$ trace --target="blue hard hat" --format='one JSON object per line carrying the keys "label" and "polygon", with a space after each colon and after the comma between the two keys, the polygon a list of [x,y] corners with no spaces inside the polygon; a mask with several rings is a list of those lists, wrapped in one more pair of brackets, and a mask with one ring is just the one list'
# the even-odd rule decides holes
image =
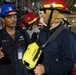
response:
{"label": "blue hard hat", "polygon": [[9,16],[17,13],[13,6],[9,4],[5,4],[1,7],[1,11],[0,12],[1,12],[1,16]]}

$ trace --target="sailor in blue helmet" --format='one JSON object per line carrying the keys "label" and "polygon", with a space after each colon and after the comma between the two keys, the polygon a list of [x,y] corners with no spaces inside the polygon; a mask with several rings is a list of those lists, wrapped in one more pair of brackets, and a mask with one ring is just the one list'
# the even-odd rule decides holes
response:
{"label": "sailor in blue helmet", "polygon": [[[26,49],[27,45],[26,37],[24,37],[24,34],[19,30],[21,29],[16,29],[17,17],[17,13],[13,6],[12,6],[9,4],[4,4],[1,8],[1,14],[2,20],[5,24],[4,28],[0,31],[0,38],[1,36],[0,41],[0,75],[28,75],[28,70],[23,66],[22,61],[22,57],[23,53]],[[25,31],[25,36],[27,34]]]}

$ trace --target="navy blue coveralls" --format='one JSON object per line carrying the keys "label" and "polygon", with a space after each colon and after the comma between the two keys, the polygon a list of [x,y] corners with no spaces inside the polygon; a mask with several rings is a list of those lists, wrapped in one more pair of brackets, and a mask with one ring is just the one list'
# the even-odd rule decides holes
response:
{"label": "navy blue coveralls", "polygon": [[3,29],[3,33],[2,38],[0,43],[3,48],[3,50],[2,50],[5,56],[3,57],[5,58],[0,59],[0,75],[28,75],[28,71],[22,63],[22,60],[18,60],[18,51],[19,47],[18,44],[20,44],[21,48],[23,51],[24,52],[26,48],[24,47],[28,46],[25,44],[27,44],[25,40],[26,38],[24,40],[24,37],[22,33],[18,30],[16,30],[16,36],[14,41],[11,37],[11,36],[7,33],[5,29]]}
{"label": "navy blue coveralls", "polygon": [[[73,54],[74,46],[74,40],[69,30],[68,29],[64,29],[55,39],[42,50],[43,52],[43,56],[44,54],[43,59],[41,62],[42,65],[43,63],[45,70],[45,74],[43,75],[66,75],[66,73],[72,69],[74,64],[74,58]],[[51,30],[48,31],[48,37],[46,36],[47,34],[47,27],[45,27],[41,30],[39,38],[42,44],[44,44],[46,41],[46,37],[49,38],[54,31],[61,25],[63,24],[59,23],[61,24],[59,25],[55,28]]]}

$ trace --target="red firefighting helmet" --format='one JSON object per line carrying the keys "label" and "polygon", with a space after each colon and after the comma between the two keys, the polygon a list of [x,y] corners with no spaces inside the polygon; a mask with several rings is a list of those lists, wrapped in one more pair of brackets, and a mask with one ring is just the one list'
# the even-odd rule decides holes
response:
{"label": "red firefighting helmet", "polygon": [[70,13],[72,12],[68,10],[66,6],[66,4],[64,0],[42,0],[42,5],[41,10],[48,10],[46,9],[51,10],[58,10],[65,13]]}
{"label": "red firefighting helmet", "polygon": [[25,15],[24,16],[21,21],[24,25],[31,25],[33,23],[38,21],[40,19],[38,18],[37,18],[35,14],[31,12],[30,12]]}

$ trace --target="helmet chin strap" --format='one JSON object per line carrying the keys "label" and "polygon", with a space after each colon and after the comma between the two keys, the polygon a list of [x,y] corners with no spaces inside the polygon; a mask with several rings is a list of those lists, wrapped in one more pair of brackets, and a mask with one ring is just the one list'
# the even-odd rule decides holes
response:
{"label": "helmet chin strap", "polygon": [[29,25],[27,25],[27,30],[32,30],[33,26],[33,24]]}
{"label": "helmet chin strap", "polygon": [[52,19],[52,15],[54,10],[51,10],[51,12],[48,20],[47,27],[46,39],[47,41],[48,37],[48,32],[50,28],[50,23]]}
{"label": "helmet chin strap", "polygon": [[50,14],[49,12],[50,16],[49,14],[48,24],[47,24],[50,28],[52,24],[55,23],[59,23],[63,20],[61,19],[65,17],[63,14],[56,10],[51,10]]}
{"label": "helmet chin strap", "polygon": [[52,17],[54,9],[53,11],[52,9],[48,20],[47,26],[50,27],[50,22],[52,21]]}
{"label": "helmet chin strap", "polygon": [[[57,17],[59,16],[59,12],[53,21],[51,21],[51,25],[52,24],[57,20],[55,19],[59,19]],[[53,20],[53,17],[52,18]]]}
{"label": "helmet chin strap", "polygon": [[[54,11],[56,10],[52,9],[50,13],[50,14],[47,25],[47,32],[46,37],[47,35],[46,40],[48,39],[48,32],[51,26],[55,21],[59,14],[59,13],[54,17],[56,17],[52,22]],[[50,25],[50,23],[51,23],[51,24]]]}

